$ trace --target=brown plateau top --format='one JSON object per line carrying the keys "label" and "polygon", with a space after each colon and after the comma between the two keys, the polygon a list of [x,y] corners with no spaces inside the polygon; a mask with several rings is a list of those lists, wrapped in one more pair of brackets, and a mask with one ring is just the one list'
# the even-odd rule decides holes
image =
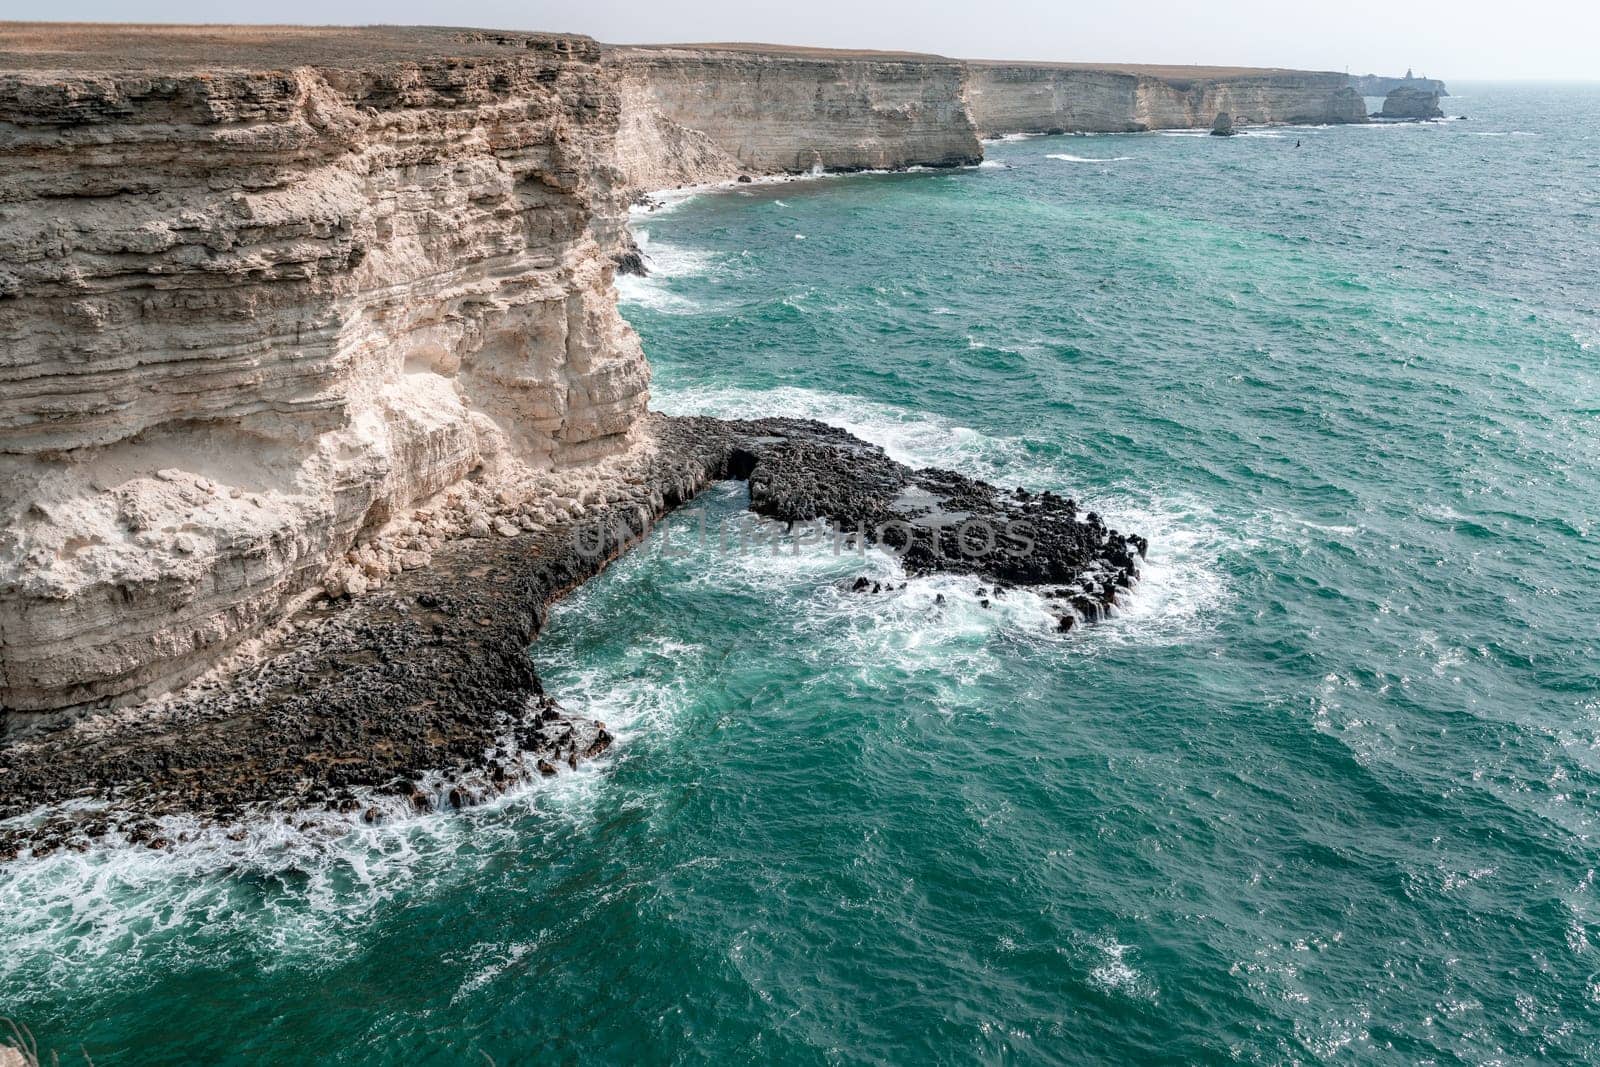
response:
{"label": "brown plateau top", "polygon": [[598,45],[590,38],[574,35],[436,27],[390,27],[178,25],[0,22],[0,70],[125,71],[178,71],[188,69],[290,69],[301,66],[358,69],[396,61],[449,58],[504,57],[516,49],[598,57]]}
{"label": "brown plateau top", "polygon": [[[581,35],[441,27],[384,26],[350,27],[0,22],[0,70],[161,70],[247,68],[289,69],[300,65],[357,69],[387,62],[441,58],[502,57],[514,49],[574,54],[592,58],[601,46]],[[1273,68],[999,60],[966,60],[975,67],[1078,70],[1141,75],[1173,81],[1209,80],[1319,73]],[[623,52],[711,51],[812,59],[858,59],[951,62],[951,58],[927,53],[864,49],[838,49],[756,43],[716,42],[609,46]]]}

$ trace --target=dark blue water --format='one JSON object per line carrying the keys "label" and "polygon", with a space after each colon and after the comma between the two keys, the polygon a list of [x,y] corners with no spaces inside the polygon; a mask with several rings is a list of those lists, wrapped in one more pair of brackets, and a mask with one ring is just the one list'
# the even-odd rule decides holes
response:
{"label": "dark blue water", "polygon": [[[200,842],[174,860],[126,852],[57,857],[0,876],[2,1004],[65,1051],[82,1041],[99,1064],[292,1056],[349,1063],[569,1060],[589,1062],[1508,1062],[1600,1056],[1600,954],[1593,831],[1600,762],[1599,548],[1600,88],[1463,86],[1447,102],[1467,123],[1261,131],[1230,140],[1174,134],[1021,140],[990,145],[985,168],[761,185],[698,197],[635,220],[659,272],[623,291],[667,411],[808,414],[844,424],[905,460],[953,467],[1003,483],[1065,489],[1152,542],[1147,578],[1111,623],[1064,637],[1026,594],[979,607],[974,581],[920,578],[893,596],[849,596],[834,581],[861,573],[899,578],[887,557],[730,555],[692,541],[699,517],[687,514],[563,606],[532,654],[553,693],[610,723],[622,739],[610,760],[489,809],[319,840],[263,827],[242,847]],[[702,500],[706,521],[742,522],[742,498],[730,488]]]}

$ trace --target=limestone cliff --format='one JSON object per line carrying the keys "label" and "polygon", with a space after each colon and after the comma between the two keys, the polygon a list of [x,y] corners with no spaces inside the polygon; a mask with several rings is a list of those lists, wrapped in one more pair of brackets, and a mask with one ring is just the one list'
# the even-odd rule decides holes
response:
{"label": "limestone cliff", "polygon": [[1384,97],[1396,88],[1409,87],[1437,93],[1441,96],[1449,96],[1445,84],[1442,80],[1414,76],[1408,71],[1404,77],[1379,76],[1372,74],[1350,77],[1350,85],[1365,97]]}
{"label": "limestone cliff", "polygon": [[[138,693],[191,676],[313,584],[365,533],[468,476],[504,483],[621,453],[647,401],[648,372],[636,337],[616,311],[606,237],[617,229],[624,193],[612,157],[619,109],[593,42],[571,37],[426,31],[77,30],[66,53],[48,50],[55,27],[32,40],[22,27],[0,43],[0,126],[7,142],[0,194],[0,706],[31,711]],[[353,559],[352,585],[381,577],[399,560]],[[410,562],[421,563],[430,544],[412,537]]]}
{"label": "limestone cliff", "polygon": [[722,180],[744,173],[759,174],[971,164],[982,155],[976,138],[1026,132],[1121,132],[1209,126],[1220,112],[1241,124],[1366,122],[1365,103],[1343,74],[1239,68],[1110,66],[953,60],[931,55],[777,47],[768,45],[622,46],[607,50],[607,63],[615,73],[622,105],[619,163],[629,183],[643,190]]}
{"label": "limestone cliff", "polygon": [[961,63],[935,56],[751,46],[711,46],[615,48],[607,56],[622,85],[622,167],[629,180],[644,190],[728,177],[744,172],[769,173],[976,164],[983,155],[963,98],[964,69]]}
{"label": "limestone cliff", "polygon": [[359,596],[399,571],[423,568],[448,537],[518,536],[629,495],[653,446],[642,426],[649,376],[638,339],[616,311],[612,263],[628,246],[625,209],[635,192],[744,174],[971,164],[981,159],[980,133],[1208,125],[1219,111],[1246,122],[1360,120],[1334,76],[1275,71],[1219,72],[968,63],[931,56],[742,45],[607,49],[585,38],[472,30],[0,25],[0,709],[20,714],[136,698],[189,679],[280,618],[303,593]]}
{"label": "limestone cliff", "polygon": [[1342,74],[1233,68],[1101,67],[1071,64],[1023,64],[973,61],[968,64],[966,96],[973,122],[985,137],[1027,132],[1121,132],[1209,126],[1219,112],[1228,114],[1239,124],[1296,123],[1358,123],[1366,120],[1364,102]]}

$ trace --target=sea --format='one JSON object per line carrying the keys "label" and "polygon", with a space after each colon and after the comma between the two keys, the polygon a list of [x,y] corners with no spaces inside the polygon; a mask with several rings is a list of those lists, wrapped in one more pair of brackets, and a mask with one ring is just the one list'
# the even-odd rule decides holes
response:
{"label": "sea", "polygon": [[[1142,580],[1112,620],[1064,634],[1029,592],[979,595],[980,579],[905,576],[892,556],[820,548],[738,551],[697,531],[749,524],[742,484],[717,486],[559,607],[528,655],[567,710],[603,719],[619,741],[606,757],[473,810],[386,823],[252,824],[244,834],[199,833],[166,853],[116,845],[0,865],[0,1009],[67,1064],[640,1064],[1513,1063],[1600,1058],[1600,620],[1600,86],[1452,84],[1446,120],[1424,123],[1005,139],[976,168],[779,181],[674,195],[632,221],[653,273],[620,281],[624,309],[654,365],[653,407],[671,413],[808,416],[845,427],[905,462],[1068,495],[1151,543]],[[845,588],[863,574],[894,587],[874,596]]]}

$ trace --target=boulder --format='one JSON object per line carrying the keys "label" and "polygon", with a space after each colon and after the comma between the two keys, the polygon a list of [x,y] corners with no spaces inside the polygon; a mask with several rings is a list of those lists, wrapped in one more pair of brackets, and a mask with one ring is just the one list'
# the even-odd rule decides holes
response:
{"label": "boulder", "polygon": [[1233,127],[1233,123],[1231,115],[1225,112],[1219,112],[1214,119],[1211,130],[1211,135],[1225,137],[1234,136],[1236,132]]}

